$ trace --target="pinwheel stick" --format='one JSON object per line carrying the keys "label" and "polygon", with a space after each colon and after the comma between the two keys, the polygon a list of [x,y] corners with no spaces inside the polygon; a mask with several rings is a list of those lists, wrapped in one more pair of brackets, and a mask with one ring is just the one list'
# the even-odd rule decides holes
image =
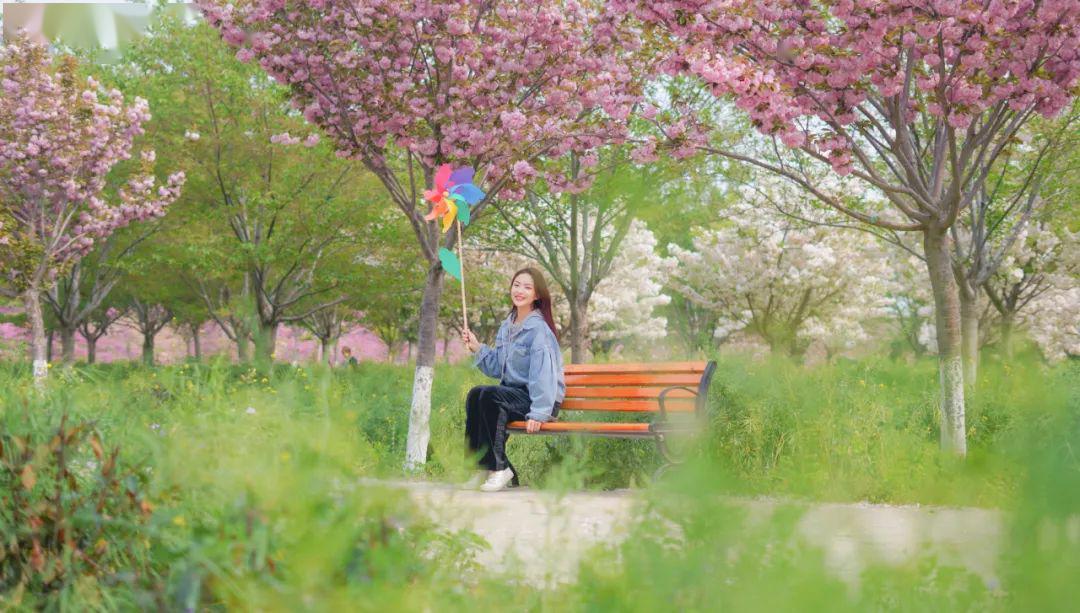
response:
{"label": "pinwheel stick", "polygon": [[458,253],[460,264],[460,272],[461,276],[460,283],[460,287],[463,312],[463,322],[465,331],[469,331],[467,312],[465,289],[465,270],[462,244],[463,240],[460,220],[455,220],[457,228],[458,238],[457,244],[458,248]]}

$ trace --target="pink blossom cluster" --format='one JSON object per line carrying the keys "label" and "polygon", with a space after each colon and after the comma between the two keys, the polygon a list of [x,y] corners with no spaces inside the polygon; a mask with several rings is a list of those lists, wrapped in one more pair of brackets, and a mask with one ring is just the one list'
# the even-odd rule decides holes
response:
{"label": "pink blossom cluster", "polygon": [[291,87],[294,105],[331,137],[340,156],[360,159],[374,169],[386,168],[390,144],[405,149],[430,168],[445,160],[466,160],[481,171],[488,186],[506,186],[502,197],[521,195],[522,184],[540,174],[531,171],[543,157],[557,157],[572,151],[582,153],[626,138],[627,120],[640,97],[642,84],[627,58],[637,50],[640,33],[623,27],[626,19],[596,10],[597,4],[575,0],[537,0],[526,3],[493,3],[482,0],[312,0],[285,3],[281,0],[198,0],[197,5],[244,61],[256,61],[278,81]]}
{"label": "pink blossom cluster", "polygon": [[311,148],[316,146],[321,141],[318,133],[312,132],[304,139],[294,136],[287,132],[270,136],[271,143],[289,146],[303,143],[306,148]]}
{"label": "pink blossom cluster", "polygon": [[779,136],[788,147],[803,147],[823,155],[841,175],[852,171],[851,125],[857,122],[910,122],[923,112],[961,132],[982,121],[997,121],[986,112],[1004,102],[1011,110],[1053,115],[1065,106],[1080,79],[1080,0],[705,0],[613,0],[609,4],[616,12],[629,13],[671,35],[675,48],[663,67],[670,73],[698,75],[717,95],[732,96],[761,132]]}
{"label": "pink blossom cluster", "polygon": [[166,184],[158,188],[152,171],[155,155],[149,150],[141,155],[141,173],[136,173],[119,192],[118,202],[108,202],[104,193],[109,173],[119,161],[130,159],[133,139],[143,133],[142,125],[150,118],[147,101],[138,98],[126,105],[119,90],[104,92],[94,78],[78,78],[74,58],[66,57],[54,61],[45,48],[23,36],[0,48],[0,90],[0,200],[7,207],[15,226],[7,232],[42,248],[44,264],[49,269],[86,253],[95,241],[132,222],[163,215],[166,206],[177,198],[184,180],[183,172],[170,175]]}

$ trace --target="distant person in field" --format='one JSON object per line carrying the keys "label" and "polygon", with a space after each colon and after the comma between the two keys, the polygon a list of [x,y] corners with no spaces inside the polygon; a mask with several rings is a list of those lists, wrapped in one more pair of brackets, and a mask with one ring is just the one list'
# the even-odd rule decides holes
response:
{"label": "distant person in field", "polygon": [[356,358],[352,354],[351,348],[348,346],[344,346],[342,349],[342,354],[343,364],[352,367],[356,366],[358,363]]}
{"label": "distant person in field", "polygon": [[462,333],[462,339],[467,349],[476,354],[475,363],[483,373],[500,381],[499,385],[474,387],[468,394],[466,404],[466,437],[468,448],[473,453],[483,453],[479,461],[481,470],[473,481],[485,479],[479,489],[493,492],[518,484],[517,474],[506,455],[507,422],[525,421],[527,433],[539,432],[542,424],[556,418],[565,393],[562,357],[553,319],[550,294],[541,273],[532,267],[516,271],[511,280],[509,294],[511,309],[498,331],[493,348],[479,343],[475,335],[467,330]]}

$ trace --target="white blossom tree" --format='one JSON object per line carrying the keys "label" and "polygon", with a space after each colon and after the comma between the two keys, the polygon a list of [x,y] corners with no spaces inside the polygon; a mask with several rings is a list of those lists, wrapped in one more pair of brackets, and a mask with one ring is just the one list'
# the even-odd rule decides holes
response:
{"label": "white blossom tree", "polygon": [[934,318],[933,299],[925,269],[919,256],[896,248],[887,255],[892,261],[891,267],[892,275],[887,294],[888,298],[887,312],[891,321],[895,326],[900,346],[892,349],[894,356],[907,349],[911,350],[917,358],[929,353],[930,347],[926,341],[927,328],[932,330]]}
{"label": "white blossom tree", "polygon": [[979,194],[951,228],[953,268],[959,290],[964,381],[970,387],[976,383],[980,348],[989,334],[980,324],[992,310],[984,293],[985,285],[997,275],[1005,261],[1024,238],[1031,223],[1060,213],[1060,205],[1065,199],[1066,181],[1056,180],[1057,176],[1068,176],[1075,152],[1074,130],[1080,111],[1075,103],[1064,116],[1058,119],[1033,121],[1006,147],[998,164],[994,165]]}
{"label": "white blossom tree", "polygon": [[658,308],[671,303],[671,297],[664,293],[666,281],[675,268],[675,258],[664,257],[659,253],[657,239],[643,221],[633,219],[613,261],[608,275],[599,282],[591,299],[589,323],[591,345],[609,345],[618,340],[652,341],[665,338],[667,334],[667,319],[657,312]]}
{"label": "white blossom tree", "polygon": [[1012,356],[1014,331],[1018,328],[1026,329],[1049,360],[1080,353],[1080,233],[1074,233],[1065,228],[1055,230],[1045,223],[1036,223],[1022,232],[997,272],[982,285],[998,317],[999,343],[1006,358]]}
{"label": "white blossom tree", "polygon": [[736,332],[741,331],[760,337],[771,349],[799,357],[814,339],[833,347],[854,343],[867,335],[861,324],[869,318],[886,314],[889,272],[882,246],[872,235],[854,230],[839,232],[828,226],[805,221],[744,200],[728,209],[728,222],[723,227],[702,231],[694,237],[692,250],[670,244],[669,251],[678,261],[678,271],[672,276],[671,287],[691,301],[714,310],[720,318],[716,336],[721,343]]}
{"label": "white blossom tree", "polygon": [[1027,328],[1030,335],[1047,359],[1052,361],[1063,359],[1070,356],[1080,356],[1080,317],[1076,314],[1080,303],[1080,286],[1074,277],[1070,286],[1058,288],[1044,293],[1029,304],[1029,312],[1022,315],[1022,320],[1027,320]]}

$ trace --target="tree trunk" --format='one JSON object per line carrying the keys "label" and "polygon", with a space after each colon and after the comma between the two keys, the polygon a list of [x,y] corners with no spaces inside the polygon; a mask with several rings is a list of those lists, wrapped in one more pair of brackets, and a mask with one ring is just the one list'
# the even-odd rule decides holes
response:
{"label": "tree trunk", "polygon": [[1001,327],[1001,343],[1002,353],[1007,360],[1012,360],[1014,352],[1013,343],[1014,317],[1013,313],[1002,314]]}
{"label": "tree trunk", "polygon": [[94,364],[96,361],[96,348],[97,338],[86,338],[87,350],[87,364]]}
{"label": "tree trunk", "polygon": [[76,329],[73,327],[69,327],[59,326],[61,341],[61,361],[65,364],[73,364],[75,360],[75,339]]}
{"label": "tree trunk", "polygon": [[571,303],[570,308],[571,320],[570,324],[571,346],[571,363],[576,364],[584,363],[588,358],[588,304],[576,299]]}
{"label": "tree trunk", "polygon": [[47,344],[46,349],[46,359],[47,363],[53,362],[54,350],[54,341],[55,331],[52,329],[48,329],[46,332],[46,340]]}
{"label": "tree trunk", "polygon": [[239,363],[246,363],[249,359],[249,346],[248,339],[243,336],[238,335],[236,339],[237,351],[237,359]]}
{"label": "tree trunk", "polygon": [[940,444],[943,450],[962,456],[966,454],[964,389],[961,341],[961,326],[959,289],[951,267],[951,251],[950,238],[945,230],[931,229],[924,232],[923,240],[928,270],[934,298],[938,349],[940,396]]}
{"label": "tree trunk", "polygon": [[36,287],[25,291],[24,300],[26,313],[31,325],[31,339],[30,346],[33,369],[34,384],[39,388],[43,387],[48,371],[48,363],[46,335],[40,300],[40,294]]}
{"label": "tree trunk", "polygon": [[448,326],[445,330],[443,342],[443,359],[444,363],[449,364],[450,360],[450,354],[449,350],[450,342],[450,336],[452,331]]}
{"label": "tree trunk", "polygon": [[419,469],[426,461],[427,449],[430,437],[429,422],[431,406],[431,395],[436,357],[436,346],[439,304],[444,280],[444,271],[439,264],[429,267],[424,290],[420,312],[417,361],[415,369],[406,450],[405,469],[410,471]]}
{"label": "tree trunk", "polygon": [[142,352],[141,356],[143,364],[147,366],[154,366],[154,348],[155,334],[143,332]]}
{"label": "tree trunk", "polygon": [[332,343],[329,338],[320,340],[319,351],[318,361],[327,364],[332,365],[334,353],[332,347]]}
{"label": "tree trunk", "polygon": [[977,293],[962,285],[958,285],[960,308],[964,383],[969,390],[973,389],[976,383],[979,358],[979,319]]}
{"label": "tree trunk", "polygon": [[194,354],[195,360],[201,362],[202,354],[201,350],[200,327],[199,325],[191,325]]}
{"label": "tree trunk", "polygon": [[790,357],[795,361],[799,363],[805,363],[807,351],[810,344],[802,342],[795,334],[790,334],[785,339],[784,344],[785,350]]}
{"label": "tree trunk", "polygon": [[257,359],[268,363],[272,362],[275,352],[278,323],[267,325],[260,322],[255,339],[255,355]]}

